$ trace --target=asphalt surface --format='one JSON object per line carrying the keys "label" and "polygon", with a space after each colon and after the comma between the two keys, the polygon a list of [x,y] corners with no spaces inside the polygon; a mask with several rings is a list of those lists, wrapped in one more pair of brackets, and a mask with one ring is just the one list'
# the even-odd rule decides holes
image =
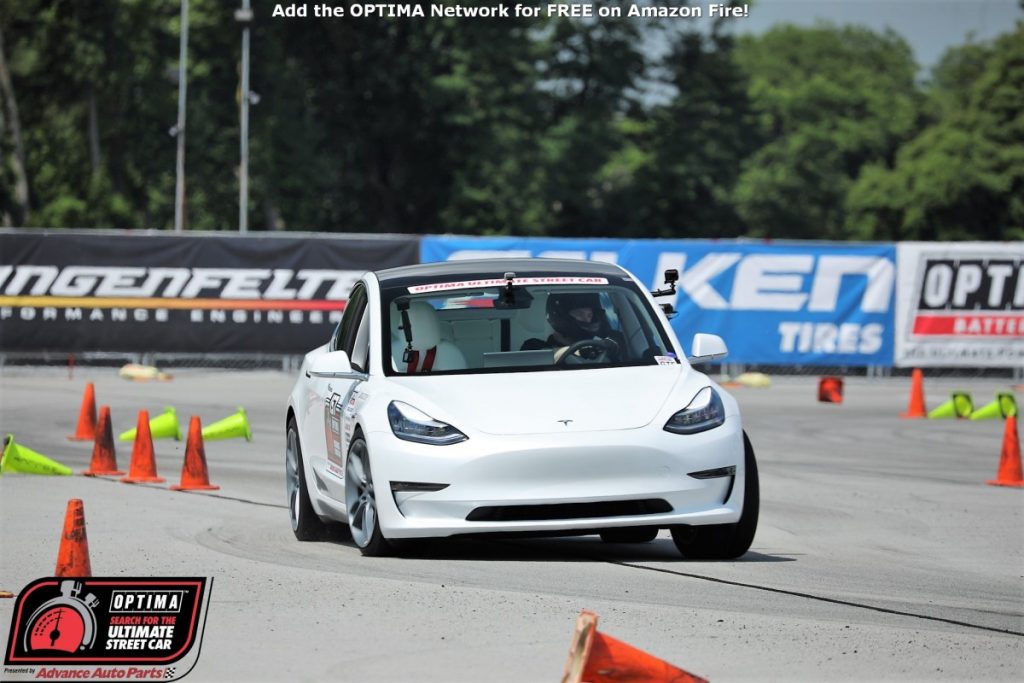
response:
{"label": "asphalt surface", "polygon": [[[292,537],[285,505],[283,411],[293,377],[275,372],[185,371],[166,382],[129,382],[112,370],[79,368],[71,380],[65,371],[8,367],[0,371],[0,428],[21,444],[81,471],[89,465],[92,444],[66,441],[75,428],[85,381],[95,382],[97,403],[111,405],[115,433],[134,426],[137,410],[174,405],[186,428],[189,414],[209,423],[246,406],[255,439],[208,442],[205,449],[216,493],[177,493],[160,486],[131,486],[104,479],[6,474],[0,477],[0,589],[17,593],[32,579],[52,575],[67,499],[83,498],[94,576],[213,576],[212,598],[200,660],[186,680],[497,681],[557,681],[561,676],[577,614],[583,607],[598,612],[599,630],[713,681],[760,680],[1023,680],[1024,676],[1024,490],[987,486],[997,469],[1003,432],[1002,421],[903,420],[910,380],[848,379],[843,405],[816,403],[816,378],[776,378],[770,389],[735,388],[759,460],[762,490],[761,522],[751,551],[738,562],[683,561],[666,532],[644,545],[605,545],[596,537],[517,540],[448,540],[417,547],[415,556],[364,559],[340,527],[331,541],[301,544]],[[927,380],[929,408],[943,400],[952,388],[969,390],[979,404],[1009,385],[989,380]],[[185,442],[156,441],[157,470],[173,484],[180,474]],[[0,600],[0,638],[6,644],[14,600]],[[118,464],[126,469],[131,443],[117,442]]]}

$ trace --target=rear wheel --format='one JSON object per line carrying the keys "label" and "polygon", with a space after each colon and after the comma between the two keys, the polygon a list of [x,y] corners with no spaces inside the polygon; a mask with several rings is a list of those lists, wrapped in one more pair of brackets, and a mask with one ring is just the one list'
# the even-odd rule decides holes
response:
{"label": "rear wheel", "polygon": [[759,513],[759,480],[755,454],[746,433],[744,433],[745,484],[743,508],[739,522],[731,524],[696,526],[676,526],[671,529],[673,540],[678,549],[685,557],[693,559],[733,559],[742,556],[750,547],[756,532]]}
{"label": "rear wheel", "polygon": [[348,453],[348,459],[345,470],[345,499],[350,529],[353,540],[364,556],[378,556],[388,554],[392,549],[380,530],[374,487],[371,472],[369,454],[365,440],[361,436],[354,439]]}
{"label": "rear wheel", "polygon": [[657,536],[659,529],[656,527],[625,527],[623,528],[613,528],[602,530],[600,533],[601,540],[608,543],[646,543],[654,540]]}
{"label": "rear wheel", "polygon": [[292,529],[297,539],[301,541],[311,541],[320,540],[326,534],[326,526],[313,510],[307,489],[300,443],[297,428],[294,420],[290,419],[287,426],[286,449],[286,489]]}

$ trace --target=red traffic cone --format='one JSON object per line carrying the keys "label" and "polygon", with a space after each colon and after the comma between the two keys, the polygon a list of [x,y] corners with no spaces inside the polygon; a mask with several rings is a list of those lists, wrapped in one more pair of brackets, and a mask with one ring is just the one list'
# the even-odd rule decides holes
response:
{"label": "red traffic cone", "polygon": [[219,490],[219,486],[210,484],[209,480],[200,420],[199,416],[192,416],[187,439],[185,456],[179,485],[169,486],[173,490]]}
{"label": "red traffic cone", "polygon": [[144,409],[139,411],[137,422],[136,434],[133,446],[128,476],[124,477],[120,481],[126,483],[163,483],[165,479],[157,476],[155,458],[150,428],[148,411]]}
{"label": "red traffic cone", "polygon": [[843,382],[842,378],[830,376],[820,378],[818,390],[818,401],[841,404],[843,399]]}
{"label": "red traffic cone", "polygon": [[1007,416],[1005,423],[1004,435],[998,470],[996,479],[987,481],[989,485],[1012,487],[1024,487],[1024,472],[1022,468],[1021,453],[1016,416]]}
{"label": "red traffic cone", "polygon": [[75,440],[84,441],[93,440],[96,434],[97,420],[94,385],[91,382],[86,384],[84,392],[77,426],[75,434],[67,437],[68,440]]}
{"label": "red traffic cone", "polygon": [[626,681],[637,683],[707,683],[706,679],[694,675],[627,644],[597,631],[597,614],[583,609],[579,615],[561,683],[612,683]]}
{"label": "red traffic cone", "polygon": [[908,406],[907,411],[900,415],[901,418],[909,419],[916,418],[926,418],[925,400],[923,386],[923,374],[920,369],[914,368],[912,375],[912,383],[910,399]]}
{"label": "red traffic cone", "polygon": [[113,439],[110,410],[109,406],[103,405],[100,409],[100,416],[96,429],[96,433],[90,466],[88,470],[81,472],[86,476],[122,476],[126,472],[117,470],[116,455]]}
{"label": "red traffic cone", "polygon": [[65,518],[54,576],[59,577],[91,577],[91,568],[85,522],[83,501],[79,499],[70,499],[67,504]]}

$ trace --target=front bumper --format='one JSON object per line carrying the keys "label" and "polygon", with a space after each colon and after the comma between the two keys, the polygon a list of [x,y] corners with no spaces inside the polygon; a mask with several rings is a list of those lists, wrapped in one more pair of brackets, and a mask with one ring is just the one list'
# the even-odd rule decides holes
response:
{"label": "front bumper", "polygon": [[[477,435],[464,442],[449,446],[433,446],[400,441],[391,432],[367,433],[381,527],[386,538],[408,538],[503,532],[553,532],[635,526],[705,525],[737,522],[742,511],[744,483],[742,431],[739,418],[733,415],[722,426],[696,435],[675,435],[653,427],[631,430],[516,436]],[[447,485],[438,491],[392,491],[391,482]],[[689,473],[734,466],[736,475],[704,479],[692,478]]]}

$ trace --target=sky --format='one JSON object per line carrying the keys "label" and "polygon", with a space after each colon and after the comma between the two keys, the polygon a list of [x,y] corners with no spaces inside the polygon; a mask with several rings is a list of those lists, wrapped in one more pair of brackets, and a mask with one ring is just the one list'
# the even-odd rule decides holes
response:
{"label": "sky", "polygon": [[811,26],[822,20],[838,24],[860,24],[879,31],[890,27],[905,38],[912,48],[918,64],[925,69],[934,66],[948,47],[965,43],[970,37],[976,42],[983,42],[1012,29],[1016,21],[1024,20],[1024,11],[1017,0],[756,0],[749,5],[749,17],[731,22],[736,33],[760,33],[777,23],[790,23],[803,26]]}

